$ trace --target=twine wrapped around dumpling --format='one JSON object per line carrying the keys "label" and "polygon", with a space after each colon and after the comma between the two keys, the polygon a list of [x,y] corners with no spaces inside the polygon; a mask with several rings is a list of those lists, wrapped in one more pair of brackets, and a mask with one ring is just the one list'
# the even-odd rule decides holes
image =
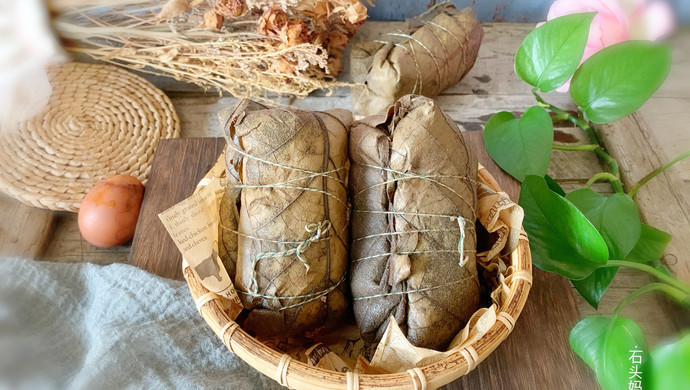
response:
{"label": "twine wrapped around dumpling", "polygon": [[350,137],[350,188],[352,211],[351,285],[355,317],[365,340],[371,342],[379,340],[392,316],[411,343],[417,346],[436,349],[444,347],[462,328],[479,306],[480,289],[475,260],[476,244],[475,228],[477,200],[476,195],[477,159],[454,122],[444,114],[431,98],[409,95],[397,101],[386,113],[361,120],[353,125]]}
{"label": "twine wrapped around dumpling", "polygon": [[337,324],[347,308],[346,283],[348,236],[348,203],[346,186],[348,174],[348,134],[352,119],[351,113],[344,110],[332,110],[324,112],[309,112],[293,109],[269,108],[245,98],[231,111],[221,113],[227,136],[226,164],[227,189],[220,206],[221,224],[219,252],[229,272],[234,271],[235,286],[248,312],[242,328],[264,336],[299,333]]}
{"label": "twine wrapped around dumpling", "polygon": [[353,108],[356,113],[363,115],[372,115],[380,112],[404,95],[413,93],[429,97],[437,96],[445,89],[458,83],[471,69],[475,62],[483,36],[483,31],[480,24],[471,8],[458,10],[450,3],[441,3],[423,14],[409,21],[408,34],[390,32],[383,35],[381,40],[356,44],[351,48],[351,77],[354,82],[365,83],[366,87],[359,90],[353,90]]}

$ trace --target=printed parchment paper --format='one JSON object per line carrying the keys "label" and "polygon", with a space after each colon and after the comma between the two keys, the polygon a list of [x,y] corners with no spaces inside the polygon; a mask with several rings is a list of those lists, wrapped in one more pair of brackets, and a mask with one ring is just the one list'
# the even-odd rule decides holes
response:
{"label": "printed parchment paper", "polygon": [[429,97],[437,96],[445,89],[459,82],[470,70],[475,62],[484,32],[471,7],[459,10],[449,3],[442,3],[409,21],[407,31],[393,32],[382,35],[379,40],[354,44],[351,49],[351,77],[354,82],[366,84],[366,88],[353,89],[353,108],[356,113],[363,115],[371,115],[379,113],[395,102],[399,98],[407,94],[413,93]]}

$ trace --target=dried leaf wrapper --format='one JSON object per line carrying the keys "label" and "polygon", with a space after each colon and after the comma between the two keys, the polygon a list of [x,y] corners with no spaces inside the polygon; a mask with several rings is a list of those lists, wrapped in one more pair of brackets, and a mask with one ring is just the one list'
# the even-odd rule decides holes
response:
{"label": "dried leaf wrapper", "polygon": [[[454,336],[447,350],[438,350],[416,347],[409,342],[395,320],[389,322],[379,344],[363,343],[359,328],[346,319],[331,331],[312,334],[279,335],[259,338],[260,342],[295,359],[314,366],[337,371],[353,370],[363,374],[375,374],[402,372],[414,367],[421,367],[438,361],[452,353],[470,347],[499,321],[512,328],[516,318],[508,318],[502,310],[510,297],[510,287],[516,278],[531,281],[531,273],[527,270],[515,271],[519,259],[512,239],[501,239],[501,237],[516,237],[520,240],[527,240],[521,228],[523,211],[503,193],[491,189],[500,187],[480,164],[478,173],[477,202],[478,241],[477,263],[482,271],[484,282],[491,291],[492,304],[475,312],[462,330]],[[183,269],[188,265],[204,287],[221,295],[220,302],[230,318],[234,319],[242,308],[242,303],[231,282],[225,282],[227,273],[234,275],[237,247],[237,234],[221,234],[222,240],[216,241],[211,234],[220,230],[219,223],[237,225],[238,210],[234,191],[224,191],[226,180],[237,182],[239,175],[230,164],[225,175],[221,174],[226,168],[225,157],[232,161],[233,154],[221,157],[200,183],[193,195],[161,214],[161,219],[183,254]],[[210,263],[209,255],[216,251],[222,255],[224,263],[217,267]],[[201,295],[195,303],[200,306],[209,295]],[[197,233],[204,230],[205,240],[201,240]],[[200,244],[189,246],[191,238]],[[197,215],[190,219],[184,216]],[[372,357],[370,362],[364,357]]]}
{"label": "dried leaf wrapper", "polygon": [[337,324],[347,307],[346,281],[348,238],[348,203],[347,199],[348,155],[348,132],[352,119],[351,114],[343,109],[324,112],[307,112],[298,110],[272,109],[245,99],[230,112],[225,113],[228,148],[226,152],[226,174],[228,186],[221,205],[221,254],[228,269],[235,268],[235,285],[248,313],[242,327],[261,335],[288,334],[308,331]]}
{"label": "dried leaf wrapper", "polygon": [[372,115],[380,112],[404,95],[413,93],[431,97],[437,96],[445,89],[457,83],[470,71],[476,59],[483,35],[483,30],[473,11],[469,8],[458,10],[448,3],[443,3],[410,21],[407,32],[393,32],[383,35],[380,40],[353,45],[351,53],[351,74],[354,82],[365,83],[367,87],[353,93],[353,103],[354,111],[362,115]]}
{"label": "dried leaf wrapper", "polygon": [[501,311],[510,296],[510,286],[515,278],[525,279],[531,283],[531,274],[524,271],[515,271],[517,256],[516,248],[519,240],[528,240],[521,226],[524,212],[518,205],[511,201],[505,193],[492,191],[484,182],[489,182],[495,188],[499,187],[486,172],[485,168],[479,165],[479,175],[483,181],[477,183],[477,222],[484,228],[476,234],[483,236],[478,245],[477,264],[483,275],[483,280],[491,292],[491,306],[481,308],[474,313],[465,326],[451,341],[447,350],[437,350],[417,347],[411,344],[395,321],[389,321],[385,332],[369,362],[362,358],[357,363],[356,371],[369,374],[402,372],[414,367],[422,367],[436,362],[457,351],[472,345],[490,330],[498,320],[512,328],[515,319],[507,319]]}
{"label": "dried leaf wrapper", "polygon": [[431,98],[409,95],[402,98],[384,114],[363,119],[353,126],[350,138],[350,156],[352,163],[350,178],[352,213],[351,285],[355,316],[366,341],[372,342],[381,338],[391,315],[411,343],[419,347],[439,349],[448,344],[478,308],[480,291],[475,258],[476,238],[475,229],[477,200],[476,195],[477,159],[466,143],[456,124],[445,115]]}

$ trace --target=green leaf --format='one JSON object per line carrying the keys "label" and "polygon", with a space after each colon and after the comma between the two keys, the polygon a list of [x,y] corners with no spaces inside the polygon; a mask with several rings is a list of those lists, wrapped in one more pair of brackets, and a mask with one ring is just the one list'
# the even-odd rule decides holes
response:
{"label": "green leaf", "polygon": [[543,176],[549,188],[550,189],[554,192],[564,197],[566,196],[565,192],[557,182],[547,174],[547,175]]}
{"label": "green leaf", "polygon": [[628,384],[631,379],[631,370],[635,364],[631,358],[634,351],[642,351],[637,356],[641,356],[641,364],[637,364],[643,382],[646,378],[649,358],[645,336],[637,324],[632,320],[625,318],[612,318],[600,316],[588,316],[577,323],[571,331],[569,339],[571,348],[593,369],[601,386],[605,390],[618,390],[628,388]]}
{"label": "green leaf", "polygon": [[616,274],[618,267],[597,268],[590,276],[580,280],[571,280],[571,282],[583,298],[593,307],[597,309],[600,302]]}
{"label": "green leaf", "polygon": [[489,154],[496,163],[504,170],[519,181],[523,181],[526,175],[545,176],[550,160],[554,134],[553,129],[553,124],[549,115],[544,109],[538,106],[533,106],[528,109],[519,120],[510,113],[506,112],[500,112],[492,116],[486,124],[484,134],[484,143]]}
{"label": "green leaf", "polygon": [[635,246],[641,236],[641,224],[637,207],[632,199],[627,194],[617,193],[609,197],[601,195],[587,188],[583,188],[567,194],[566,198],[580,210],[601,234],[607,245],[610,259],[623,260]]}
{"label": "green leaf", "polygon": [[600,266],[606,264],[608,257],[608,252],[605,241],[588,219],[570,202],[549,189],[543,177],[527,176],[521,187],[519,205],[526,211],[523,225],[528,235],[534,264],[541,269],[557,273],[570,279],[582,279],[588,276]]}
{"label": "green leaf", "polygon": [[[587,188],[583,188],[570,193],[565,197],[581,211],[600,233],[607,245],[610,259],[623,259],[634,247],[640,238],[641,224],[637,208],[633,200],[626,194],[615,194],[610,197],[606,197]],[[573,285],[588,303],[596,309],[617,272],[617,268],[599,268],[585,279],[572,281]]]}
{"label": "green leaf", "polygon": [[647,41],[627,41],[604,48],[585,61],[575,73],[572,79],[570,90],[571,96],[576,103],[582,107],[589,120],[596,123],[608,123],[619,119],[633,112],[643,105],[661,85],[668,75],[671,64],[671,50],[669,46]]}
{"label": "green leaf", "polygon": [[690,388],[690,370],[688,366],[690,363],[690,332],[676,342],[655,348],[651,353],[650,376],[650,380],[647,388],[651,390],[685,390]]}
{"label": "green leaf", "polygon": [[544,92],[555,90],[569,80],[578,67],[583,56],[587,41],[591,22],[596,13],[580,13],[563,16],[549,21],[530,32],[522,43],[515,56],[515,71],[520,78]]}
{"label": "green leaf", "polygon": [[666,247],[670,241],[672,237],[670,234],[646,224],[642,224],[640,237],[635,246],[625,258],[625,260],[636,262],[645,263],[653,262],[660,259],[663,255]]}

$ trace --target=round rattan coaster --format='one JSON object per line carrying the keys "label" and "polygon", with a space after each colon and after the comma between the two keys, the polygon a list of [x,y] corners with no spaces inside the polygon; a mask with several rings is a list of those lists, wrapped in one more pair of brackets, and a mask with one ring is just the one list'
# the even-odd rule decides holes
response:
{"label": "round rattan coaster", "polygon": [[159,139],[179,137],[180,125],[172,103],[165,94],[141,77],[114,66],[78,63],[70,63],[50,68],[48,73],[53,91],[49,103],[41,114],[19,125],[18,132],[4,137],[0,141],[0,190],[28,205],[55,210],[77,211],[85,194],[98,181],[115,174],[130,174],[143,182],[147,179],[155,147]]}

